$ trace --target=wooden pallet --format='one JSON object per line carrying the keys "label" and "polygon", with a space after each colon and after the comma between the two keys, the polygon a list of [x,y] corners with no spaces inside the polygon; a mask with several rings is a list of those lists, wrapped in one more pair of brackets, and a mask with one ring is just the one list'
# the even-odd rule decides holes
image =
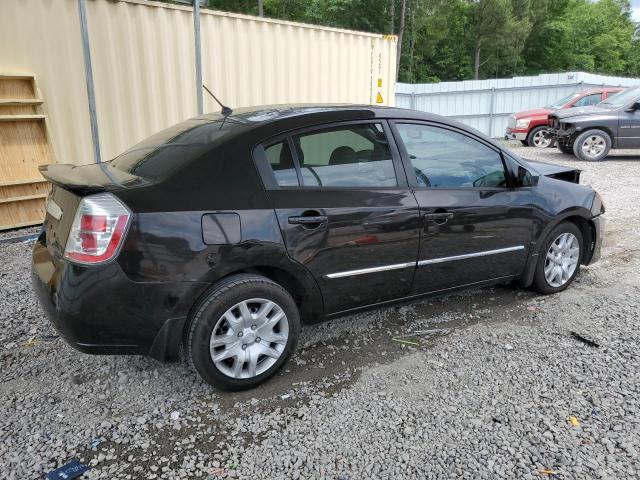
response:
{"label": "wooden pallet", "polygon": [[35,77],[31,75],[0,74],[0,230],[4,230],[39,224],[43,221],[45,214],[45,199],[48,194],[50,186],[41,176],[38,170],[38,165],[55,163],[53,152],[47,126],[47,117],[43,111],[43,101]]}

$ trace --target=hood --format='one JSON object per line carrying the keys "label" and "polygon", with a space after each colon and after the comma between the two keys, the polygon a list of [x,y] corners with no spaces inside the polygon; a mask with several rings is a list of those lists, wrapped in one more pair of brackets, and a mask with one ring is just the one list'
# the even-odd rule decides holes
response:
{"label": "hood", "polygon": [[559,119],[564,119],[573,117],[584,116],[596,115],[601,114],[609,114],[614,110],[610,109],[596,106],[589,106],[585,107],[578,107],[567,109],[560,110],[553,113],[553,116]]}
{"label": "hood", "polygon": [[140,186],[149,182],[141,178],[113,167],[108,162],[97,164],[92,164],[80,166],[69,164],[40,165],[39,170],[43,177],[52,183],[82,196],[93,193],[118,190],[136,186]]}
{"label": "hood", "polygon": [[535,117],[544,117],[555,111],[554,109],[545,107],[546,108],[541,108],[528,110],[515,113],[514,115],[516,119],[528,118]]}
{"label": "hood", "polygon": [[542,162],[526,160],[526,163],[532,167],[532,169],[543,176],[557,179],[571,182],[577,184],[579,181],[581,171],[580,169]]}

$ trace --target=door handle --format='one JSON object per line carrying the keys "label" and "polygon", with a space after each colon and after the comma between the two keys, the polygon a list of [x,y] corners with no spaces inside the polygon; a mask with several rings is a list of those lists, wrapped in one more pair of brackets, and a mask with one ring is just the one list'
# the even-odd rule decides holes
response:
{"label": "door handle", "polygon": [[423,215],[426,221],[432,220],[435,224],[441,225],[445,224],[447,221],[455,216],[454,212],[437,212],[433,213],[428,213]]}
{"label": "door handle", "polygon": [[314,214],[318,212],[305,212],[300,216],[293,216],[288,218],[289,224],[297,225],[301,225],[306,228],[311,228],[309,229],[317,228],[326,223],[327,223],[328,219],[325,215]]}
{"label": "door handle", "polygon": [[452,212],[443,212],[441,213],[437,213],[425,214],[424,217],[431,220],[432,218],[433,220],[440,219],[448,219],[453,218],[455,214]]}

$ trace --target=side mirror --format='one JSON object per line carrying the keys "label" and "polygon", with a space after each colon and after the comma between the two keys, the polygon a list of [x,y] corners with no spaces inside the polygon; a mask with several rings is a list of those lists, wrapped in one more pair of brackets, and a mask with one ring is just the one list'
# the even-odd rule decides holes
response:
{"label": "side mirror", "polygon": [[529,171],[525,168],[519,165],[518,170],[518,185],[521,187],[525,187],[536,186],[538,182],[538,176],[534,175]]}
{"label": "side mirror", "polygon": [[625,110],[628,112],[634,112],[640,110],[640,101],[636,101],[628,108]]}

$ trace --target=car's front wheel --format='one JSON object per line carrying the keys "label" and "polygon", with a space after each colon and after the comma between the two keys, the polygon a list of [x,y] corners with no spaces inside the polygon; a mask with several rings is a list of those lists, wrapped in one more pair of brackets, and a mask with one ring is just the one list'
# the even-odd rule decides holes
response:
{"label": "car's front wheel", "polygon": [[597,129],[593,129],[584,132],[576,138],[573,147],[574,155],[584,161],[599,161],[604,159],[608,154],[612,146],[611,137],[605,131]]}
{"label": "car's front wheel", "polygon": [[291,295],[281,286],[262,276],[250,274],[241,274],[228,277],[215,286],[194,308],[186,334],[185,343],[188,359],[196,371],[207,383],[224,390],[236,391],[252,388],[262,383],[275,374],[289,358],[297,343],[300,329],[300,322],[298,309]]}
{"label": "car's front wheel", "polygon": [[545,294],[557,293],[567,288],[573,281],[579,270],[583,254],[583,241],[581,231],[573,222],[562,222],[551,231],[546,238],[539,253],[533,284],[536,290]]}
{"label": "car's front wheel", "polygon": [[553,145],[553,140],[547,136],[548,130],[545,126],[538,126],[531,130],[531,131],[527,137],[527,141],[528,145],[538,148],[547,148]]}

